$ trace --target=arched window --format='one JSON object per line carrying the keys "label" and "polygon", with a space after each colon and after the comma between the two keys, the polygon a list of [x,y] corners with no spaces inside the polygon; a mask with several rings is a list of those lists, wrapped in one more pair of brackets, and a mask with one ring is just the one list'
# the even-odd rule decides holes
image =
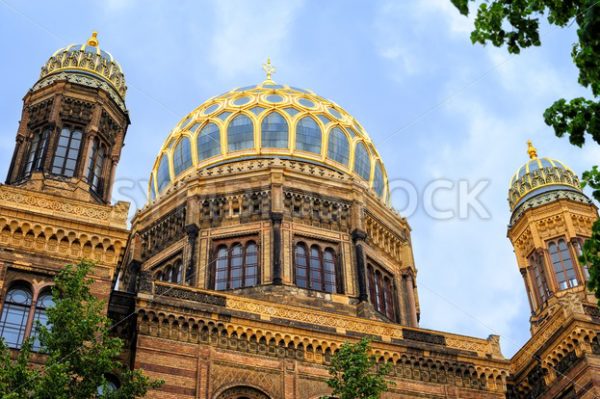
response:
{"label": "arched window", "polygon": [[376,193],[379,197],[382,197],[384,192],[384,183],[382,167],[380,162],[377,162],[375,166],[373,185],[373,188]]}
{"label": "arched window", "polygon": [[187,137],[183,137],[178,143],[175,147],[173,153],[173,164],[175,176],[186,170],[192,166],[192,162],[190,142]]}
{"label": "arched window", "polygon": [[336,127],[331,130],[329,134],[328,145],[328,158],[335,161],[339,163],[347,166],[349,161],[349,145],[347,137],[341,129]]}
{"label": "arched window", "polygon": [[28,177],[32,171],[41,170],[43,163],[43,158],[45,154],[47,146],[50,133],[49,130],[45,130],[35,132],[29,146],[25,166],[24,164],[23,175]]}
{"label": "arched window", "polygon": [[36,351],[40,349],[40,343],[38,335],[39,330],[38,330],[36,321],[43,326],[47,326],[48,322],[47,309],[53,305],[52,292],[48,289],[40,294],[37,299],[35,306],[34,323],[32,331],[31,336],[34,337],[33,348]]}
{"label": "arched window", "polygon": [[296,149],[299,150],[311,152],[319,154],[321,153],[321,140],[322,132],[316,121],[310,117],[306,116],[298,121],[296,127]]}
{"label": "arched window", "polygon": [[4,340],[7,346],[13,348],[20,348],[25,337],[27,323],[32,303],[32,294],[29,288],[22,286],[16,286],[8,290],[6,295],[0,319],[0,335]]}
{"label": "arched window", "polygon": [[552,241],[548,243],[548,249],[552,262],[556,280],[560,290],[574,287],[578,285],[573,263],[569,249],[565,240],[563,238],[556,241]]}
{"label": "arched window", "polygon": [[198,160],[200,161],[221,154],[220,132],[219,127],[213,123],[209,123],[199,132],[197,139],[197,146]]}
{"label": "arched window", "polygon": [[82,133],[78,130],[65,127],[62,129],[54,156],[52,171],[53,174],[69,177],[74,177],[82,139]]}
{"label": "arched window", "polygon": [[85,178],[88,182],[94,192],[101,194],[102,182],[102,173],[106,156],[106,148],[100,141],[98,137],[94,138],[90,144],[87,157],[87,162],[85,174]]}
{"label": "arched window", "polygon": [[179,261],[176,261],[172,267],[171,281],[172,283],[181,284],[183,281],[183,271],[182,262],[178,260]]}
{"label": "arched window", "polygon": [[258,246],[253,239],[248,239],[244,241],[233,241],[229,240],[218,244],[214,263],[213,276],[213,285],[215,290],[222,290],[243,288],[257,285],[259,280]]}
{"label": "arched window", "polygon": [[369,301],[377,311],[385,316],[392,321],[397,321],[397,316],[395,306],[395,290],[393,280],[393,276],[389,273],[376,265],[369,263],[367,267],[367,279],[369,295]]}
{"label": "arched window", "polygon": [[356,146],[355,152],[354,167],[354,171],[360,176],[364,179],[368,181],[370,177],[370,171],[371,167],[369,155],[364,144],[360,141]]}
{"label": "arched window", "polygon": [[268,116],[263,119],[261,126],[261,146],[267,148],[288,148],[288,141],[289,131],[288,124],[284,117],[276,112],[271,112]]}
{"label": "arched window", "polygon": [[335,251],[329,247],[323,251],[319,245],[313,244],[308,251],[306,244],[302,242],[298,242],[295,247],[295,280],[298,287],[327,292],[332,293],[338,292],[337,271],[337,261]]}
{"label": "arched window", "polygon": [[235,151],[247,149],[254,147],[254,142],[253,123],[246,115],[238,115],[230,122],[227,129],[228,151]]}
{"label": "arched window", "polygon": [[550,291],[548,285],[544,269],[544,264],[543,255],[539,253],[535,252],[529,256],[529,262],[533,272],[533,276],[537,297],[540,305],[546,302],[550,295]]}
{"label": "arched window", "polygon": [[168,158],[166,154],[163,154],[160,161],[157,173],[157,177],[158,191],[162,192],[165,187],[167,187],[171,180],[170,176]]}
{"label": "arched window", "polygon": [[308,268],[308,263],[306,246],[302,243],[297,243],[295,250],[295,278],[297,286],[303,288],[308,288],[308,274],[307,276]]}
{"label": "arched window", "polygon": [[156,193],[155,186],[154,175],[152,174],[150,178],[150,197],[153,202],[156,198]]}

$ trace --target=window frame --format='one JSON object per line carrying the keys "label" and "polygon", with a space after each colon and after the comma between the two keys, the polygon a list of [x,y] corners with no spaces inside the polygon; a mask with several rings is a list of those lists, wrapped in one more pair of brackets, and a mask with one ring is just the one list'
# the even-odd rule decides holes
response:
{"label": "window frame", "polygon": [[28,177],[34,172],[43,169],[46,154],[52,130],[47,127],[42,127],[36,129],[28,141],[28,144],[25,158],[23,164],[21,175],[23,178]]}
{"label": "window frame", "polygon": [[[211,258],[208,288],[217,291],[223,291],[255,287],[261,284],[261,256],[260,243],[258,235],[249,235],[242,237],[235,237],[213,240],[210,260]],[[249,254],[248,249],[253,245],[256,251]],[[234,255],[234,250],[240,249],[239,255]],[[252,255],[254,258],[254,262],[250,263],[249,259]],[[253,276],[254,281],[248,281],[249,276]],[[234,272],[239,270],[239,275],[234,276]],[[250,269],[254,269],[253,274],[249,274]],[[224,272],[223,277],[219,276]],[[239,258],[239,264],[236,262]]]}
{"label": "window frame", "polygon": [[[288,121],[285,116],[274,110],[270,110],[262,119],[260,123],[261,137],[261,148],[278,149],[289,149],[290,141],[290,127]],[[273,116],[278,116],[285,125],[285,132],[282,130],[265,130],[265,127],[272,126],[283,126],[283,124],[278,124],[269,122],[269,118]],[[281,141],[283,136],[285,136],[285,146],[280,146],[266,145],[266,142],[272,143]],[[265,133],[268,133],[270,137],[267,137],[266,137]],[[271,137],[272,136],[282,136],[282,137]]]}
{"label": "window frame", "polygon": [[[55,147],[50,171],[54,175],[69,178],[76,177],[81,159],[81,153],[85,136],[83,128],[73,125],[66,125],[61,128]],[[78,146],[76,150],[72,145],[74,140],[75,133],[79,133],[80,137]],[[60,145],[61,140],[65,131],[68,131],[67,146]],[[68,161],[75,161],[73,169],[67,167]],[[58,155],[59,148],[65,148],[65,155]],[[75,150],[75,158],[70,157],[72,150]],[[65,172],[72,170],[72,176]]]}
{"label": "window frame", "polygon": [[103,193],[104,182],[103,181],[104,169],[106,166],[106,161],[108,158],[108,147],[106,143],[97,136],[92,138],[91,138],[88,149],[88,153],[86,161],[86,165],[84,173],[84,178],[88,183],[92,191],[100,195]]}
{"label": "window frame", "polygon": [[[573,252],[570,244],[565,237],[562,236],[546,241],[546,246],[552,267],[553,277],[555,280],[556,286],[559,291],[574,288],[581,284],[577,275],[576,264],[573,258]],[[571,270],[573,274],[572,278],[569,277],[569,270]],[[556,252],[554,254],[551,249],[552,247],[556,248]],[[561,249],[561,242],[565,246]],[[558,265],[561,270],[556,270]],[[566,254],[567,257],[563,256]],[[570,268],[568,267],[570,263]]]}
{"label": "window frame", "polygon": [[394,275],[374,261],[367,259],[366,274],[368,297],[369,302],[377,312],[393,322],[398,322],[399,318],[398,311],[398,305],[396,300],[397,292]]}
{"label": "window frame", "polygon": [[[294,284],[300,288],[332,294],[343,294],[343,282],[340,257],[339,254],[339,245],[335,243],[312,240],[302,237],[297,237],[294,241],[292,259],[293,268]],[[298,248],[303,248],[305,252],[304,257],[305,266],[299,263]],[[332,261],[330,262],[325,259],[325,254],[329,251],[332,255]],[[332,264],[332,273],[326,271],[326,263]],[[318,282],[313,280],[313,270],[316,270],[318,274]],[[304,270],[305,275],[300,277],[299,269]],[[333,275],[333,279],[329,281],[326,277]],[[316,250],[316,256],[313,255],[313,250]],[[313,262],[318,266],[313,268]],[[305,283],[300,284],[299,281],[305,281]]]}

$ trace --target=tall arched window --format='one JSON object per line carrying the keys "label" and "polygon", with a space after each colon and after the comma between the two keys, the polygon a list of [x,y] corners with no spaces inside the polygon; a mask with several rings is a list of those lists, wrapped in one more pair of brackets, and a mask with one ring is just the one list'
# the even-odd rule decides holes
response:
{"label": "tall arched window", "polygon": [[186,170],[192,166],[191,148],[189,139],[187,137],[183,137],[178,143],[175,147],[173,153],[173,164],[175,176]]}
{"label": "tall arched window", "polygon": [[81,145],[82,135],[81,131],[65,127],[62,129],[54,156],[52,168],[52,173],[58,175],[69,177],[74,177]]}
{"label": "tall arched window", "polygon": [[[578,259],[583,253],[583,251],[584,239],[578,237],[574,239],[573,240],[572,244],[575,251],[575,254]],[[584,278],[586,281],[589,280],[590,276],[589,269],[587,264],[581,264],[581,262],[579,262],[581,265],[583,273]]]}
{"label": "tall arched window", "polygon": [[199,161],[221,154],[220,132],[219,127],[213,123],[208,123],[199,133],[197,139],[197,152]]}
{"label": "tall arched window", "polygon": [[534,282],[537,296],[540,305],[546,302],[550,295],[550,290],[549,290],[545,272],[544,269],[544,263],[543,254],[537,252],[533,252],[529,257],[529,262],[532,269]]}
{"label": "tall arched window", "polygon": [[47,326],[48,322],[47,309],[53,305],[52,292],[48,289],[40,294],[37,299],[35,306],[34,323],[32,331],[31,336],[34,337],[33,348],[36,351],[40,349],[40,343],[38,333],[37,322],[43,326]]}
{"label": "tall arched window", "polygon": [[329,134],[328,145],[328,158],[335,161],[339,163],[347,166],[349,161],[349,146],[348,139],[346,135],[340,128],[336,127],[331,130]]}
{"label": "tall arched window", "polygon": [[171,180],[170,175],[168,158],[166,154],[163,154],[159,163],[157,174],[157,179],[158,189],[159,193],[162,192],[165,187],[167,187]]}
{"label": "tall arched window", "polygon": [[365,146],[362,142],[358,142],[355,149],[354,170],[355,172],[364,179],[368,181],[370,177],[370,171],[371,167],[369,155],[367,150]]}
{"label": "tall arched window", "polygon": [[0,335],[4,340],[7,346],[13,348],[20,348],[25,337],[27,323],[32,303],[32,292],[28,287],[19,285],[9,289],[6,295],[0,319]]}
{"label": "tall arched window", "polygon": [[389,319],[393,321],[397,321],[394,296],[396,295],[393,280],[393,276],[389,273],[376,265],[369,263],[367,266],[367,279],[369,295],[369,301],[378,312],[384,315]]}
{"label": "tall arched window", "polygon": [[238,115],[230,122],[227,129],[228,151],[235,151],[247,149],[254,147],[254,141],[253,124],[250,118],[244,115]]}
{"label": "tall arched window", "polygon": [[332,293],[338,292],[339,285],[337,280],[337,262],[335,250],[328,248],[322,250],[320,246],[315,244],[309,247],[303,242],[298,242],[295,247],[295,257],[294,261],[295,265],[295,282],[298,287],[327,292]]}
{"label": "tall arched window", "polygon": [[311,152],[319,154],[321,153],[321,140],[322,132],[316,121],[310,117],[306,116],[298,121],[296,127],[296,149],[299,150]]}
{"label": "tall arched window", "polygon": [[267,148],[288,148],[288,141],[289,131],[288,124],[284,117],[276,112],[271,112],[268,116],[263,119],[261,126],[261,146]]}
{"label": "tall arched window", "polygon": [[212,274],[213,278],[213,286],[215,290],[222,290],[243,288],[257,285],[259,281],[258,247],[256,243],[252,238],[245,240],[227,240],[217,244],[216,256],[214,262],[214,266]]}
{"label": "tall arched window", "polygon": [[373,185],[373,188],[376,193],[379,197],[383,197],[384,187],[384,183],[382,167],[380,162],[377,162],[375,166]]}
{"label": "tall arched window", "polygon": [[574,287],[578,285],[578,284],[571,255],[567,244],[564,239],[562,239],[548,242],[548,249],[552,262],[557,284],[558,284],[560,290]]}
{"label": "tall arched window", "polygon": [[88,182],[94,192],[101,194],[102,180],[102,173],[106,156],[106,147],[100,142],[99,138],[95,137],[90,144],[87,157],[87,162],[85,174],[85,178]]}
{"label": "tall arched window", "polygon": [[45,154],[47,146],[50,133],[49,130],[39,130],[34,133],[29,146],[25,166],[24,164],[23,175],[28,177],[32,171],[40,170],[42,166],[43,162],[43,158]]}

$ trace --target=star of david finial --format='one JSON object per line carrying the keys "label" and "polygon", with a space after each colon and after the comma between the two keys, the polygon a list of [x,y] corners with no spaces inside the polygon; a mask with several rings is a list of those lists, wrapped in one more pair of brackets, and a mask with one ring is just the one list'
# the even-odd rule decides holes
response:
{"label": "star of david finial", "polygon": [[262,65],[263,69],[266,74],[266,78],[265,83],[274,83],[272,79],[272,74],[276,72],[276,69],[271,63],[270,57],[268,57],[267,62]]}

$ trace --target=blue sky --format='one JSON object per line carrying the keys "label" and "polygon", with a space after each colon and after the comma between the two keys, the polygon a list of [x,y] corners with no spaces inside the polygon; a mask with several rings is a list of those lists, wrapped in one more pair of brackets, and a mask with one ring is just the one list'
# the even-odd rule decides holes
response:
{"label": "blue sky", "polygon": [[[269,55],[277,68],[276,81],[310,89],[337,102],[357,118],[368,131],[384,160],[389,176],[396,186],[409,181],[421,195],[430,182],[443,179],[454,184],[454,190],[442,190],[434,203],[438,208],[457,210],[459,180],[473,187],[479,182],[488,182],[479,199],[487,212],[445,219],[430,217],[421,204],[414,214],[407,215],[412,228],[423,327],[482,337],[499,333],[505,356],[510,356],[529,338],[529,308],[512,249],[505,232],[509,214],[506,198],[509,178],[527,158],[525,141],[532,138],[540,155],[560,159],[580,173],[600,158],[600,149],[593,146],[581,150],[569,145],[566,139],[557,139],[541,120],[543,111],[554,99],[588,94],[577,85],[577,73],[569,58],[577,26],[561,30],[544,26],[542,32],[543,47],[527,50],[517,58],[495,48],[470,45],[469,34],[473,22],[459,15],[448,0],[378,1],[186,1],[140,2],[121,0],[90,2],[0,0],[0,74],[3,78],[0,93],[0,175],[5,176],[10,161],[24,93],[36,82],[41,66],[55,50],[66,45],[85,41],[93,30],[99,30],[100,46],[113,54],[123,66],[128,84],[127,104],[132,119],[118,171],[115,198],[143,203],[145,182],[163,140],[182,117],[207,99],[236,87],[263,81],[261,65]],[[407,197],[396,190],[392,203],[402,209]]]}

